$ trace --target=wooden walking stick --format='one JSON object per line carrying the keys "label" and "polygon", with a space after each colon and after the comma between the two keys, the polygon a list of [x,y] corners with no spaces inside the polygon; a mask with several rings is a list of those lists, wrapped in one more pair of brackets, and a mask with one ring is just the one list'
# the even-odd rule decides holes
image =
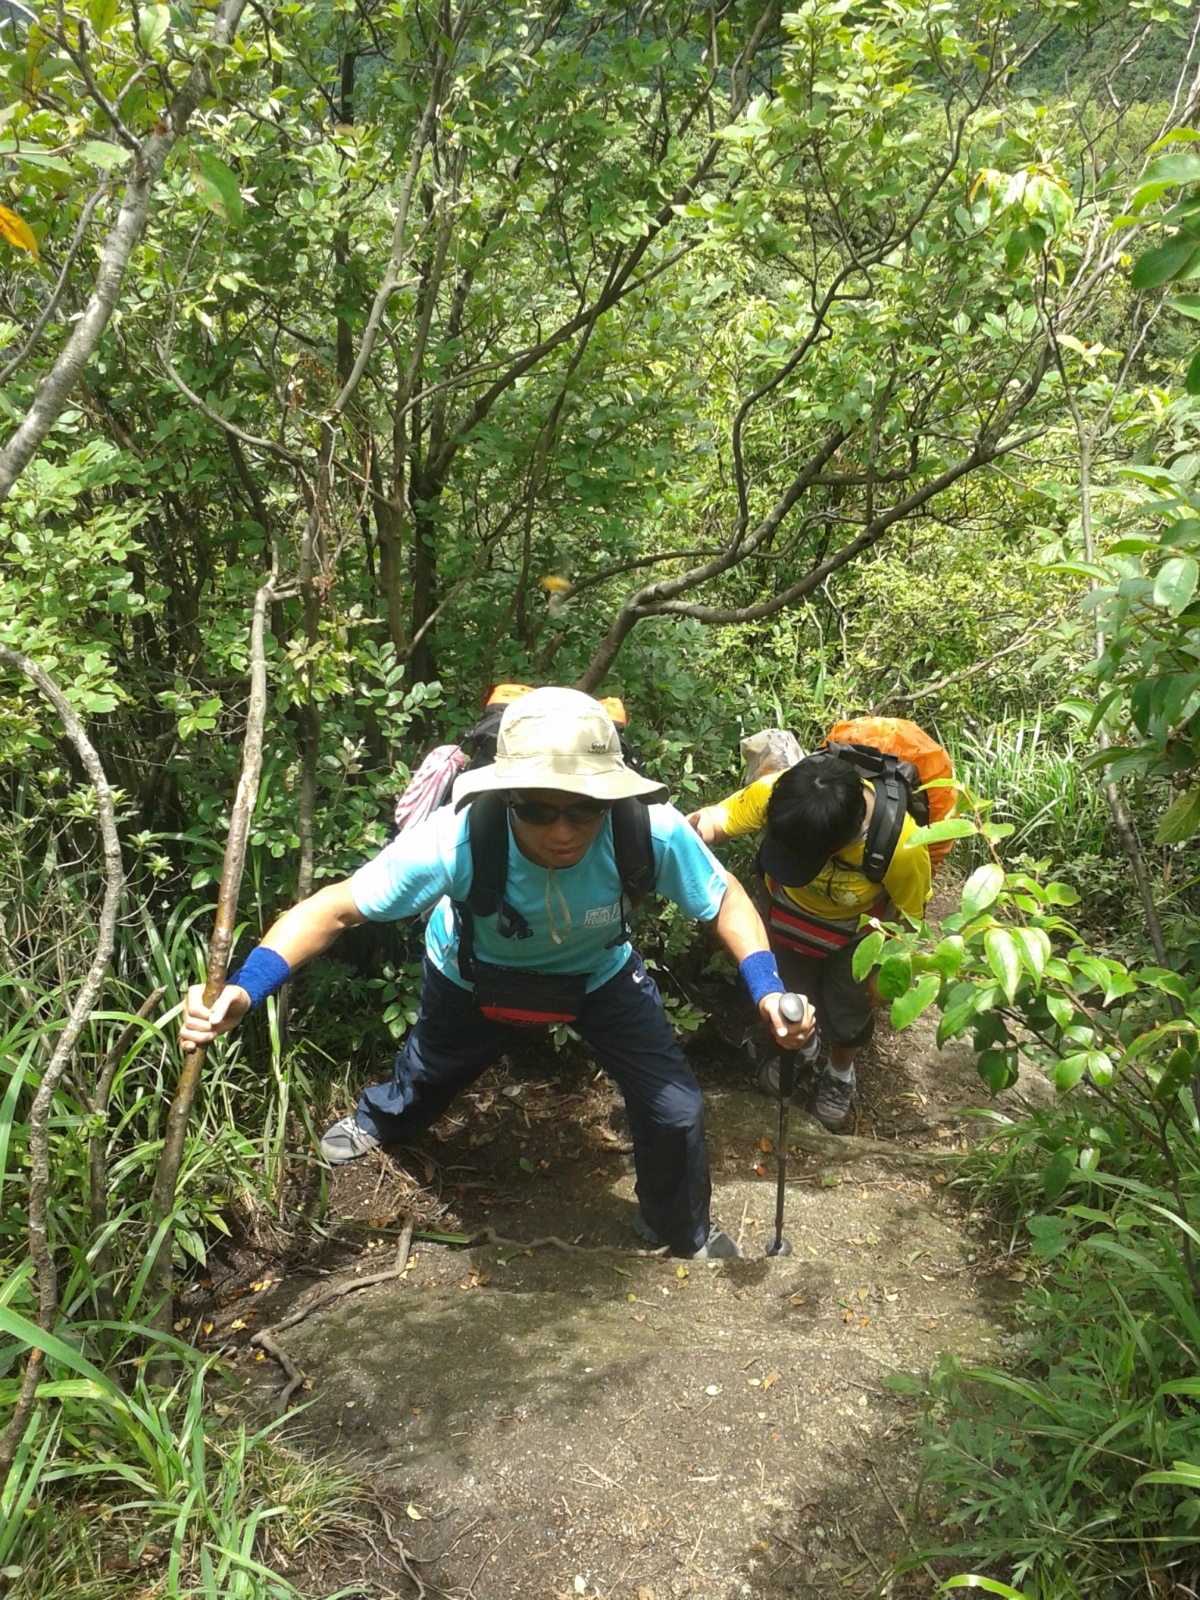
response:
{"label": "wooden walking stick", "polygon": [[[225,986],[250,827],[256,803],[261,772],[267,689],[264,641],[266,610],[277,595],[274,574],[256,592],[251,630],[250,691],[240,777],[231,814],[212,936],[207,960],[204,1002],[211,1007]],[[148,1280],[158,1298],[151,1325],[168,1334],[172,1327],[172,1263],[173,1229],[170,1222],[183,1154],[188,1119],[205,1064],[207,1049],[203,1044],[185,1056],[167,1119],[165,1135],[153,1191],[152,1226],[161,1232]]]}

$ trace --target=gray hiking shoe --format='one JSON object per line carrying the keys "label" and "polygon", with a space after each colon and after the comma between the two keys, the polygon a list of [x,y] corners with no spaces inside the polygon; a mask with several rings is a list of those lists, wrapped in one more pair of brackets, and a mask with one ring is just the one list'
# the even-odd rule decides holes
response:
{"label": "gray hiking shoe", "polygon": [[743,1252],[733,1239],[716,1225],[712,1223],[706,1243],[692,1255],[691,1259],[697,1260],[706,1259],[721,1259],[742,1258]]}
{"label": "gray hiking shoe", "polygon": [[362,1128],[352,1113],[335,1123],[321,1136],[320,1151],[326,1163],[331,1166],[340,1166],[360,1158],[379,1148],[382,1142],[373,1134]]}
{"label": "gray hiking shoe", "polygon": [[831,1133],[843,1132],[848,1119],[856,1081],[853,1067],[849,1079],[843,1080],[835,1076],[827,1067],[820,1076],[813,1109],[817,1120]]}
{"label": "gray hiking shoe", "polygon": [[[743,1253],[736,1243],[715,1224],[710,1224],[710,1230],[704,1245],[689,1255],[681,1255],[680,1259],[714,1259],[741,1258]],[[636,1236],[652,1248],[662,1248],[664,1243],[654,1232],[646,1221],[639,1207],[636,1207],[631,1224]]]}
{"label": "gray hiking shoe", "polygon": [[[819,1061],[821,1050],[820,1034],[815,1034],[809,1044],[801,1050],[793,1053],[795,1073],[792,1100],[799,1098],[806,1079],[810,1076]],[[774,1053],[758,1062],[757,1088],[761,1094],[778,1100],[780,1092],[780,1054]]]}

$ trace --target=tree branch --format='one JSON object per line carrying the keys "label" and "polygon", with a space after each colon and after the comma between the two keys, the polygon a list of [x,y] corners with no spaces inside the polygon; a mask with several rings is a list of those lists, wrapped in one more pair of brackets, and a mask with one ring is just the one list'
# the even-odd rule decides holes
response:
{"label": "tree branch", "polygon": [[150,135],[136,152],[117,218],[105,241],[93,291],[67,342],[39,388],[24,419],[0,452],[0,505],[8,498],[13,486],[61,414],[109,322],[118,300],[128,263],[146,225],[154,189],[168,157],[210,85],[210,54],[223,50],[233,40],[247,0],[223,0],[214,17],[208,41],[199,47],[187,77]]}
{"label": "tree branch", "polygon": [[14,375],[35,347],[44,329],[56,310],[87,228],[97,205],[107,191],[107,185],[102,185],[90,196],[83,209],[56,284],[50,297],[17,355],[0,372],[0,388]]}
{"label": "tree branch", "polygon": [[[114,946],[117,921],[125,882],[112,793],[99,758],[72,706],[51,678],[33,659],[0,645],[0,662],[26,675],[54,709],[89,778],[97,800],[97,822],[103,845],[106,881],[92,962],[42,1077],[30,1111],[28,1217],[28,1249],[35,1268],[38,1291],[38,1327],[52,1334],[58,1317],[58,1276],[48,1236],[49,1152],[49,1125],[53,1099],[80,1036],[99,999]],[[44,1365],[44,1353],[31,1349],[14,1413],[0,1443],[0,1483],[6,1478],[30,1417]]]}
{"label": "tree branch", "polygon": [[[267,682],[264,639],[266,614],[274,594],[275,572],[256,591],[251,629],[250,664],[250,691],[240,777],[231,812],[214,926],[209,948],[204,995],[205,1005],[213,1005],[225,984],[233,938],[249,833],[258,792],[267,699]],[[190,1109],[206,1062],[206,1047],[201,1046],[186,1055],[166,1121],[163,1146],[154,1185],[151,1216],[154,1227],[170,1222]],[[154,1312],[154,1325],[169,1333],[171,1327],[172,1259],[172,1227],[165,1226],[148,1278],[162,1297]]]}

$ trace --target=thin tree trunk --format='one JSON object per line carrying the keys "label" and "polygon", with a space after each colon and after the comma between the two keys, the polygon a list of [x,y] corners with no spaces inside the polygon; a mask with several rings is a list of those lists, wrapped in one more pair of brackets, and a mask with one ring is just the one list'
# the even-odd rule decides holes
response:
{"label": "thin tree trunk", "polygon": [[436,608],[435,594],[437,567],[436,522],[426,508],[430,502],[422,497],[427,493],[437,495],[439,489],[428,489],[415,473],[412,489],[417,508],[413,519],[411,632],[415,640],[409,655],[411,682],[427,682],[436,677],[437,672],[433,648],[432,629],[424,626]]}
{"label": "thin tree trunk", "polygon": [[[92,962],[41,1080],[30,1110],[28,1218],[28,1247],[35,1269],[38,1298],[38,1327],[52,1333],[58,1316],[58,1283],[56,1266],[48,1237],[49,1149],[49,1122],[54,1096],[87,1020],[98,1002],[114,946],[117,921],[125,882],[112,795],[100,759],[70,704],[49,675],[30,658],[0,645],[0,661],[27,676],[57,713],[66,735],[75,748],[96,795],[98,823],[104,850],[106,885]],[[32,1410],[44,1366],[44,1353],[34,1349],[29,1355],[16,1407],[0,1443],[0,1485],[5,1481]]]}
{"label": "thin tree trunk", "polygon": [[[251,630],[250,692],[240,778],[232,810],[206,971],[204,1002],[212,1006],[226,983],[249,832],[256,803],[261,769],[267,690],[264,636],[267,611],[274,594],[274,574],[256,592]],[[153,1325],[169,1333],[172,1323],[172,1257],[173,1231],[168,1221],[173,1209],[188,1119],[205,1064],[206,1046],[201,1046],[185,1056],[170,1109],[153,1192],[152,1223],[155,1229],[166,1223],[148,1279],[160,1296]]]}
{"label": "thin tree trunk", "polygon": [[247,0],[223,0],[214,17],[208,41],[200,47],[188,75],[156,125],[155,131],[136,148],[118,216],[104,243],[93,292],[57,359],[40,385],[26,415],[0,453],[0,505],[6,500],[12,488],[61,414],[107,326],[118,301],[128,262],[144,231],[156,183],[177,140],[185,134],[189,120],[209,88],[211,61],[230,43],[237,31]]}

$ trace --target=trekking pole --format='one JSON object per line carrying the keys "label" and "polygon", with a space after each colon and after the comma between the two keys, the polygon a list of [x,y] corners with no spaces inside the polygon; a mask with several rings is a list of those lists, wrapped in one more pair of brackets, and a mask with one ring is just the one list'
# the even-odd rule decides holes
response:
{"label": "trekking pole", "polygon": [[[780,1104],[777,1149],[777,1190],[774,1240],[766,1248],[765,1257],[790,1256],[792,1247],[783,1236],[788,1128],[791,1098],[795,1081],[795,1051],[785,1050],[780,1052],[779,1081]],[[782,994],[779,1005],[781,1014],[788,1022],[797,1022],[803,1019],[806,1003],[803,996],[791,992]]]}

